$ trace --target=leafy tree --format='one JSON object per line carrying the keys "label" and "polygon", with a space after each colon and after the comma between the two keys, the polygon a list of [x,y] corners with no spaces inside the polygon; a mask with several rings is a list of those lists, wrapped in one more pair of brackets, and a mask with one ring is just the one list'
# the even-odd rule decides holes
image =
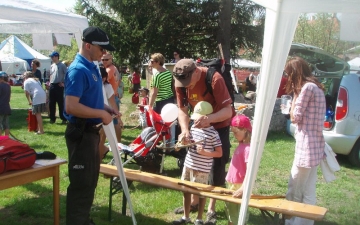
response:
{"label": "leafy tree", "polygon": [[59,45],[56,46],[55,50],[59,52],[60,58],[60,60],[65,61],[72,62],[74,59],[79,49],[75,39],[73,38],[71,41],[71,46]]}
{"label": "leafy tree", "polygon": [[30,46],[32,46],[32,38],[31,34],[0,34],[0,42],[4,41],[6,39],[12,35],[15,35],[16,36],[25,43]]}
{"label": "leafy tree", "polygon": [[[160,52],[168,59],[172,59],[172,54],[175,50],[181,52],[182,57],[193,58],[201,57],[206,58],[218,57],[218,43],[222,44],[223,49],[226,60],[236,56],[240,48],[250,48],[253,56],[259,55],[262,47],[264,14],[263,8],[247,0],[166,0],[79,0],[80,4],[76,12],[87,16],[91,25],[99,26],[106,31],[117,50],[114,54],[116,62],[120,64],[127,63],[134,66],[144,63],[151,53]],[[253,20],[257,19],[257,24],[253,26]]]}
{"label": "leafy tree", "polygon": [[340,22],[336,16],[336,14],[324,13],[319,13],[311,16],[308,14],[302,14],[299,19],[298,24],[293,41],[295,42],[307,44],[319,47],[330,53],[334,55],[340,55],[344,53],[348,49],[354,46],[354,42],[340,41]]}

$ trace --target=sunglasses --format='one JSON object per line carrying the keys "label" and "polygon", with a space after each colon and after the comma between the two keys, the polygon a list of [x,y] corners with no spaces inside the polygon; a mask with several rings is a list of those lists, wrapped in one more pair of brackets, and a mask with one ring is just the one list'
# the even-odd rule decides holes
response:
{"label": "sunglasses", "polygon": [[283,72],[283,76],[289,77],[287,76],[289,76],[287,72],[284,70]]}
{"label": "sunglasses", "polygon": [[152,60],[149,61],[152,63],[156,62],[158,61]]}
{"label": "sunglasses", "polygon": [[101,61],[109,61],[109,59],[101,59]]}
{"label": "sunglasses", "polygon": [[101,52],[106,52],[104,48],[103,48],[99,45],[90,44],[90,45],[97,46]]}

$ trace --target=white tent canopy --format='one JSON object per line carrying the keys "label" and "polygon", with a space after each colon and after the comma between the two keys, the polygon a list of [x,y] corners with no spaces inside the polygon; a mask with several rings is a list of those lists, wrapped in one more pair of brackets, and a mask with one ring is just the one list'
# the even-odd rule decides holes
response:
{"label": "white tent canopy", "polygon": [[250,153],[248,164],[249,164],[246,179],[243,184],[244,190],[240,212],[238,225],[245,224],[248,205],[253,185],[255,181],[268,131],[271,115],[275,104],[277,90],[278,90],[282,74],[295,31],[300,13],[313,12],[313,13],[322,12],[337,12],[349,14],[360,13],[360,1],[358,0],[300,0],[251,0],[254,2],[266,8],[266,15],[264,37],[262,56],[261,71],[262,77],[260,80],[260,88],[257,94],[256,109],[255,111]]}
{"label": "white tent canopy", "polygon": [[17,37],[13,35],[11,35],[11,36],[4,40],[0,45],[0,60],[3,61],[3,58],[10,57],[16,57],[25,60],[30,64],[33,59],[37,59],[40,63],[41,64],[39,68],[40,71],[46,70],[50,70],[51,60],[50,58],[40,53],[33,49]]}
{"label": "white tent canopy", "polygon": [[350,66],[350,70],[353,71],[360,71],[360,57],[357,57],[349,61],[348,62]]}
{"label": "white tent canopy", "polygon": [[260,68],[261,66],[261,64],[245,59],[232,59],[230,60],[230,64],[231,64],[233,68]]}
{"label": "white tent canopy", "polygon": [[[82,32],[88,25],[87,18],[76,14],[64,12],[49,8],[29,2],[22,0],[0,0],[0,33],[24,34],[25,33],[38,34],[38,35],[51,33],[55,34],[67,34],[71,33],[75,34],[76,40],[79,47],[81,43],[81,36]],[[46,38],[50,38],[49,34]]]}
{"label": "white tent canopy", "polygon": [[8,75],[13,74],[21,75],[22,74],[26,71],[30,69],[30,67],[28,63],[24,60],[17,57],[12,56],[8,56],[6,57],[0,57],[1,59],[1,63],[2,71],[6,72]]}

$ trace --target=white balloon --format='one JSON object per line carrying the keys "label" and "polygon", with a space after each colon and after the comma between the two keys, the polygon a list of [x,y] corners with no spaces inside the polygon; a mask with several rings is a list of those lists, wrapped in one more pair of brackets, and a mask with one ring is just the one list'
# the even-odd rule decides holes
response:
{"label": "white balloon", "polygon": [[172,103],[168,103],[162,108],[161,112],[161,116],[164,122],[172,122],[177,119],[178,115],[178,110],[179,110],[177,106],[176,105]]}

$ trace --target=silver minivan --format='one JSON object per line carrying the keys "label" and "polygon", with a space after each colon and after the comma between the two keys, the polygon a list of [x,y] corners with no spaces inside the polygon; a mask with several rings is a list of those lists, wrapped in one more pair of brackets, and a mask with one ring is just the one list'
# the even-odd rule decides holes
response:
{"label": "silver minivan", "polygon": [[[324,117],[324,125],[323,132],[325,140],[332,148],[335,153],[347,155],[351,163],[356,166],[360,167],[360,74],[355,73],[358,71],[349,71],[350,66],[347,62],[326,52],[320,48],[308,45],[306,44],[292,44],[289,56],[299,56],[303,58],[309,63],[313,70],[313,74],[324,84],[325,88],[326,105],[327,107]],[[288,121],[287,131],[292,135],[294,134],[295,126]]]}

